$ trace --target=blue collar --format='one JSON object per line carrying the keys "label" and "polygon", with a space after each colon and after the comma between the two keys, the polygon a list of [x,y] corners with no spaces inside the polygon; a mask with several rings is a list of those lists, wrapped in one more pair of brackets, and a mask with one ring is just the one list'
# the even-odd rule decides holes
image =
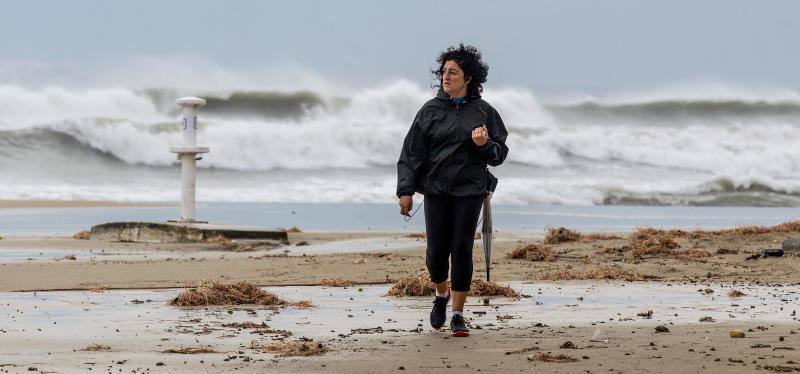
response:
{"label": "blue collar", "polygon": [[466,99],[466,95],[464,96],[455,98],[451,98],[452,103],[453,102],[457,105],[462,104],[460,103]]}

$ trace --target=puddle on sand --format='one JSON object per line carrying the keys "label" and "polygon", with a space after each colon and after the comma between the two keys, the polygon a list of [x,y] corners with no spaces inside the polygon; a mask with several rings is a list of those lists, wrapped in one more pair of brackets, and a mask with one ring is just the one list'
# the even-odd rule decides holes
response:
{"label": "puddle on sand", "polygon": [[[216,259],[222,256],[230,258],[258,256],[264,254],[277,254],[284,253],[290,256],[317,255],[340,253],[360,253],[393,251],[423,246],[425,242],[420,242],[415,239],[399,237],[378,237],[337,241],[299,246],[294,245],[260,250],[235,252],[237,251],[211,249],[174,251],[143,249],[139,248],[130,250],[97,250],[37,249],[5,248],[0,251],[0,263],[75,261],[149,261],[170,259],[175,260]],[[64,258],[67,256],[75,256],[74,260]]]}
{"label": "puddle on sand", "polygon": [[[50,249],[46,250],[25,249],[17,250],[12,249],[0,251],[0,263],[39,262],[68,261],[140,261],[155,260],[180,257],[199,257],[196,253],[191,256],[186,253],[159,251],[121,251],[83,250]],[[74,259],[66,259],[65,256],[74,256]]]}

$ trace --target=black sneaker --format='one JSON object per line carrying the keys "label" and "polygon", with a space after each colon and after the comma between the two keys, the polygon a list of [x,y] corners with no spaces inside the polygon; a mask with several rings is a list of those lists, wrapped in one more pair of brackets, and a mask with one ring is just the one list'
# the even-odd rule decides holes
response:
{"label": "black sneaker", "polygon": [[452,294],[449,291],[447,297],[436,297],[433,308],[430,314],[430,322],[432,327],[437,330],[441,328],[445,324],[446,318],[447,305],[449,301]]}
{"label": "black sneaker", "polygon": [[463,316],[457,314],[452,317],[450,322],[452,334],[455,337],[469,337],[469,330],[467,327]]}

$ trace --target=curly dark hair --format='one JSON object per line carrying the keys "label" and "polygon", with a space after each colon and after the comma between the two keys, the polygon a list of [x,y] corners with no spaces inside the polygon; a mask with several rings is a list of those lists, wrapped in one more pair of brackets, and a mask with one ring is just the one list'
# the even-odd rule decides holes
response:
{"label": "curly dark hair", "polygon": [[452,46],[441,52],[436,60],[439,65],[438,69],[431,70],[435,81],[439,84],[434,83],[433,88],[441,88],[444,68],[445,63],[451,60],[455,61],[464,72],[466,79],[471,79],[468,84],[467,93],[470,96],[479,96],[483,90],[482,84],[486,82],[489,68],[487,64],[483,62],[481,53],[476,47],[460,43],[458,47]]}

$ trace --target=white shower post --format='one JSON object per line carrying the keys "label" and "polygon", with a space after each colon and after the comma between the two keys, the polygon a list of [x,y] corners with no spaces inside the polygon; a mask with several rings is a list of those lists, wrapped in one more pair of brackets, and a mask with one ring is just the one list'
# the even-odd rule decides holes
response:
{"label": "white shower post", "polygon": [[179,147],[173,147],[169,150],[176,154],[181,163],[182,200],[181,209],[181,222],[189,223],[196,222],[195,218],[196,174],[196,161],[200,159],[196,155],[209,152],[209,147],[197,147],[197,108],[206,104],[205,99],[194,97],[182,97],[175,102],[182,107],[182,132],[183,146]]}

